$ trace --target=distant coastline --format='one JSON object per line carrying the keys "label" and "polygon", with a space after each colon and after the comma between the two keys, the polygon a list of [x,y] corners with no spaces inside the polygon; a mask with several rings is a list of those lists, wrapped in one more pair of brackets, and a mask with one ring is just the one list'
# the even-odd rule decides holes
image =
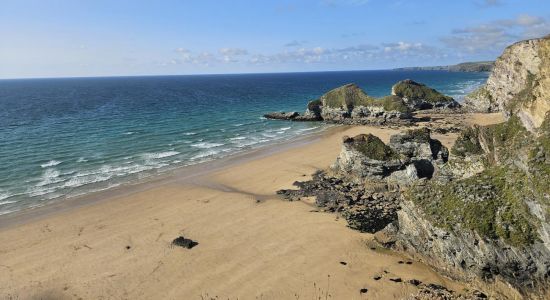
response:
{"label": "distant coastline", "polygon": [[439,71],[462,72],[491,72],[494,65],[494,61],[481,61],[479,62],[466,62],[453,65],[437,66],[415,67],[407,67],[392,69],[394,71]]}

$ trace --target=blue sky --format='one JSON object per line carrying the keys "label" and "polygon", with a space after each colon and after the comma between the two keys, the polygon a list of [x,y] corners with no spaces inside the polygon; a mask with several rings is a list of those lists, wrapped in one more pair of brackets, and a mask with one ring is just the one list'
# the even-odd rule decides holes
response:
{"label": "blue sky", "polygon": [[305,0],[301,1],[187,0],[118,0],[0,0],[0,78],[140,75],[270,72],[382,69],[406,66],[419,66],[449,64],[477,60],[491,60],[498,56],[506,45],[518,40],[550,34],[550,0]]}

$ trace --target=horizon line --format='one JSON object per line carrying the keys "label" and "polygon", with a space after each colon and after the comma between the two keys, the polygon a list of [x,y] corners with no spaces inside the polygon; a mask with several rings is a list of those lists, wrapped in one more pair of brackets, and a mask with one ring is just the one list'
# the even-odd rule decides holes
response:
{"label": "horizon line", "polygon": [[[74,76],[30,77],[12,77],[0,78],[0,81],[7,80],[25,80],[48,79],[75,79],[98,78],[117,78],[140,77],[159,77],[182,76],[206,76],[229,75],[246,75],[279,74],[315,73],[345,72],[379,71],[403,71],[402,69],[412,68],[435,67],[440,67],[451,66],[464,63],[471,63],[490,62],[488,61],[476,61],[472,62],[463,62],[455,64],[432,66],[420,66],[398,67],[383,69],[362,69],[340,70],[307,71],[302,71],[258,72],[223,73],[206,73],[184,74],[151,74],[129,75],[102,75],[80,76]],[[437,71],[450,72],[445,70],[424,70],[427,71]],[[415,71],[421,71],[420,69]]]}

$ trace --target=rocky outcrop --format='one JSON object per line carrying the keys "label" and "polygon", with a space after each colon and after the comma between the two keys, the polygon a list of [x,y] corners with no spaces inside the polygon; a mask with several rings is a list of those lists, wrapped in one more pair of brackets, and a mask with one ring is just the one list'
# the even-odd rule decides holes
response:
{"label": "rocky outcrop", "polygon": [[423,84],[408,79],[396,83],[392,88],[392,95],[402,98],[405,103],[410,108],[414,110],[430,109],[435,108],[455,108],[461,106],[452,97],[446,96],[440,93],[434,89],[430,88]]}
{"label": "rocky outcrop", "polygon": [[298,190],[281,190],[277,193],[291,201],[301,200],[304,197],[315,197],[315,203],[318,208],[324,211],[338,213],[347,221],[349,227],[356,230],[373,233],[382,229],[392,222],[396,220],[399,200],[399,192],[388,190],[382,181],[376,189],[372,184],[369,189],[365,189],[364,185],[341,178],[330,175],[325,172],[318,172],[313,175],[313,180],[302,182],[295,182],[294,185],[298,187]]}
{"label": "rocky outcrop", "polygon": [[385,240],[392,235],[393,247],[423,257],[431,264],[451,276],[469,280],[500,280],[527,294],[535,292],[547,283],[550,275],[550,180],[550,112],[535,135],[526,129],[518,116],[511,116],[507,122],[489,126],[477,126],[463,131],[450,152],[454,155],[434,179],[445,179],[416,182],[404,195],[398,215],[398,221],[385,229]]}
{"label": "rocky outcrop", "polygon": [[305,182],[296,182],[297,190],[282,190],[277,192],[290,200],[298,200],[304,197],[315,196],[317,206],[327,211],[336,212],[346,219],[350,228],[372,233],[380,230],[397,219],[397,211],[399,207],[400,187],[408,186],[418,181],[432,176],[438,165],[447,159],[447,150],[438,141],[430,138],[430,132],[426,129],[410,130],[405,133],[393,136],[390,143],[386,145],[377,137],[369,134],[343,138],[342,150],[336,161],[328,170],[314,174],[313,179]]}
{"label": "rocky outcrop", "polygon": [[391,136],[390,142],[387,146],[377,137],[370,134],[353,137],[344,137],[341,153],[331,167],[332,171],[357,182],[363,182],[367,180],[386,180],[390,184],[401,186],[406,186],[421,178],[431,178],[439,167],[448,160],[448,150],[438,141],[430,138],[430,132],[426,127]]}
{"label": "rocky outcrop", "polygon": [[550,110],[550,36],[542,38],[522,41],[512,45],[505,49],[503,54],[496,60],[494,68],[485,85],[465,98],[465,106],[472,110],[485,112],[498,111],[504,112],[507,116],[516,115],[521,119],[523,124],[529,131],[533,132],[542,124],[546,111]]}
{"label": "rocky outcrop", "polygon": [[371,97],[355,84],[348,84],[329,91],[318,99],[309,102],[303,116],[296,112],[286,113],[277,112],[264,115],[266,118],[299,121],[321,121],[344,124],[385,124],[390,123],[397,124],[410,123],[412,119],[412,114],[414,110],[434,108],[455,108],[460,105],[451,98],[442,94],[422,84],[407,80],[394,85],[394,90],[396,94],[379,98]]}

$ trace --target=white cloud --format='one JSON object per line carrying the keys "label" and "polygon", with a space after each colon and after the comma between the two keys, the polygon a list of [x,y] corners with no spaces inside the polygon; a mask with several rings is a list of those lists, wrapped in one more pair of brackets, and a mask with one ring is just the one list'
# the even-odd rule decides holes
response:
{"label": "white cloud", "polygon": [[442,42],[448,47],[461,51],[466,51],[471,53],[494,52],[499,52],[508,45],[518,40],[540,37],[550,33],[550,21],[544,18],[526,14],[522,14],[517,17],[512,19],[503,19],[475,26],[452,30],[451,35],[441,38]]}

